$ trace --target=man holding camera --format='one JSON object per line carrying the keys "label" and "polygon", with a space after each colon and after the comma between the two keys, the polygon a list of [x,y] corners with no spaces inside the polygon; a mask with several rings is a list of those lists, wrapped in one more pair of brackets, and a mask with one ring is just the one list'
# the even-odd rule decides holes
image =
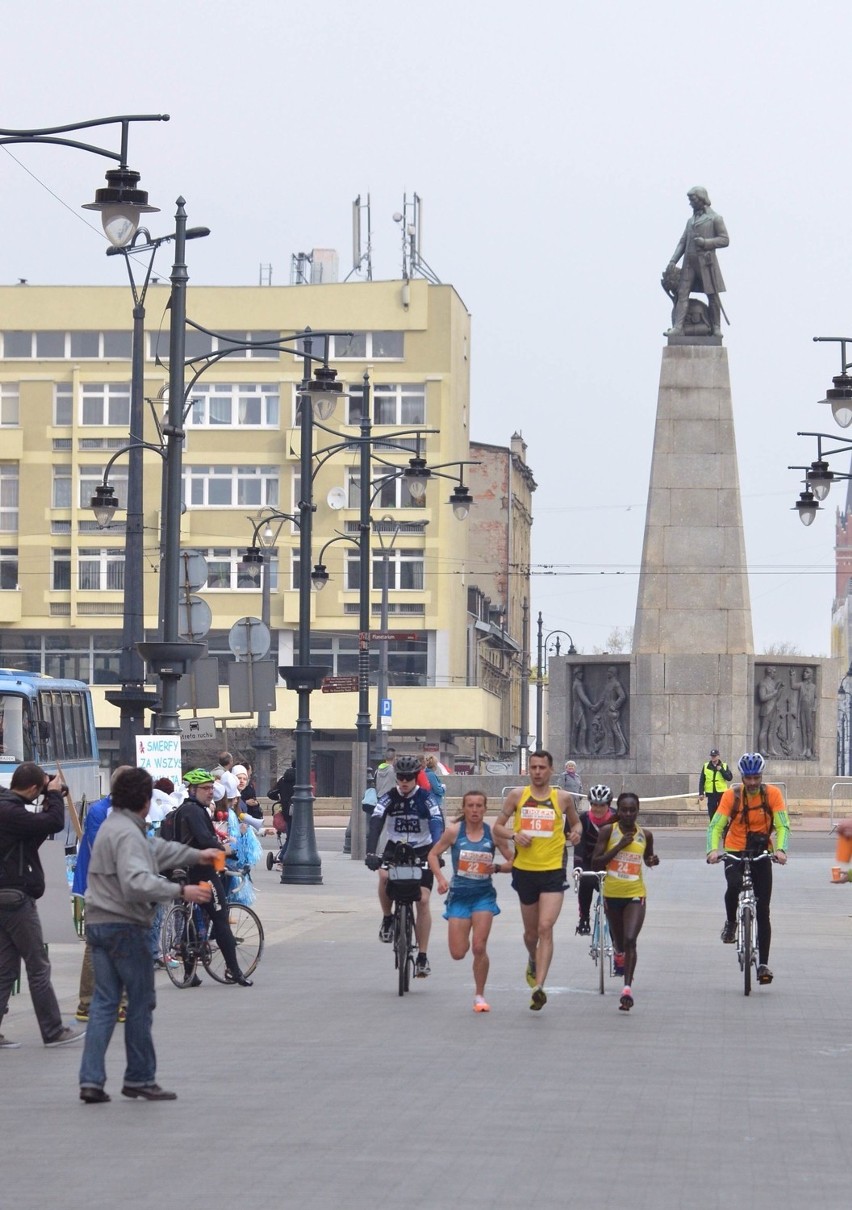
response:
{"label": "man holding camera", "polygon": [[[9,790],[0,789],[0,1020],[5,1012],[13,985],[20,974],[21,960],[25,964],[32,1003],[45,1047],[54,1047],[77,1042],[86,1032],[64,1026],[51,980],[51,967],[45,954],[42,929],[36,902],[45,892],[45,879],[38,850],[49,836],[61,832],[65,825],[65,812],[61,778],[57,774],[51,775],[34,762],[24,762],[12,774]],[[20,1044],[0,1036],[0,1049],[17,1048]],[[44,803],[39,811],[33,812],[30,808],[42,794]]]}

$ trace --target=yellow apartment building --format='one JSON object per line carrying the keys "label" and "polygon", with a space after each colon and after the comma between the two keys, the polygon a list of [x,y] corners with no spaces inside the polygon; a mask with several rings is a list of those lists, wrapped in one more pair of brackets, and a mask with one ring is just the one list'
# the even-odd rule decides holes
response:
{"label": "yellow apartment building", "polygon": [[[91,683],[105,765],[116,751],[118,713],[103,694],[117,685],[124,595],[124,527],[121,510],[107,529],[100,530],[88,505],[109,458],[128,443],[132,303],[127,287],[0,287],[0,665],[76,677]],[[187,317],[218,337],[187,328],[187,357],[213,352],[228,340],[267,339],[309,328],[351,333],[331,339],[330,360],[350,393],[323,431],[315,429],[315,451],[358,435],[363,374],[369,372],[373,396],[375,482],[415,453],[415,437],[404,451],[381,448],[397,428],[423,428],[423,453],[430,466],[470,460],[470,316],[454,287],[414,280],[272,287],[188,287]],[[185,423],[182,547],[203,553],[209,574],[200,594],[213,612],[207,643],[220,665],[219,707],[201,712],[228,720],[228,633],[237,619],[261,614],[261,593],[241,558],[262,508],[296,513],[300,494],[296,393],[304,362],[294,353],[254,349],[221,359],[208,369],[191,390]],[[388,694],[393,704],[390,743],[436,749],[451,767],[455,756],[511,747],[507,684],[477,675],[470,663],[471,530],[449,507],[454,480],[432,478],[423,502],[412,499],[401,479],[389,479],[378,493],[372,511],[389,552],[388,626],[416,636],[388,646]],[[330,578],[324,592],[312,594],[312,659],[341,677],[357,673],[359,590],[355,544],[337,542],[323,556]],[[315,692],[311,699],[318,794],[348,793],[357,694]],[[358,534],[358,452],[351,448],[320,462],[314,478],[313,560],[331,537]],[[293,664],[298,623],[299,530],[288,521],[280,530],[270,568],[272,653],[280,665]],[[168,284],[152,284],[146,297],[145,440],[157,444],[168,355]],[[146,637],[157,637],[162,461],[154,452],[144,454],[144,618]],[[289,756],[297,696],[279,683],[271,722],[279,747],[279,763]],[[125,504],[127,456],[119,455],[108,478]],[[380,594],[376,586],[380,539],[375,535],[372,622],[379,627]],[[514,578],[512,592],[520,599],[527,589]]]}

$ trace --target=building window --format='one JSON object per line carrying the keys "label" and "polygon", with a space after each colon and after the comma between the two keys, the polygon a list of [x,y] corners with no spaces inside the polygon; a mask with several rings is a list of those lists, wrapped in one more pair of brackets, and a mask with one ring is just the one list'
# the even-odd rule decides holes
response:
{"label": "building window", "polygon": [[[259,565],[247,565],[243,563],[244,548],[210,548],[202,552],[207,562],[208,571],[206,589],[211,590],[235,590],[260,591],[262,586]],[[269,577],[270,592],[277,590],[278,574],[277,551],[264,551],[264,559],[270,558],[270,563],[265,563],[263,569]]]}
{"label": "building window", "polygon": [[69,591],[71,586],[71,549],[53,549],[51,559],[51,587],[53,591]]}
{"label": "building window", "polygon": [[73,389],[71,383],[56,383],[54,387],[54,425],[62,427],[70,427],[73,423]]}
{"label": "building window", "polygon": [[0,426],[19,426],[19,388],[17,383],[0,385]]}
{"label": "building window", "polygon": [[357,332],[347,335],[338,334],[330,338],[331,348],[330,357],[336,360],[347,359],[368,360],[389,359],[402,359],[404,355],[404,333],[400,331],[372,331],[370,332]]}
{"label": "building window", "polygon": [[279,347],[260,347],[240,349],[235,347],[246,342],[251,342],[257,345],[264,343],[280,342],[281,336],[280,332],[266,331],[224,331],[214,341],[217,350],[231,349],[230,357],[243,357],[254,360],[261,359],[280,359],[280,351]]}
{"label": "building window", "polygon": [[[185,357],[192,358],[208,356],[213,353],[230,350],[229,356],[254,360],[265,359],[279,359],[280,351],[277,347],[244,349],[235,348],[245,341],[251,341],[256,343],[276,341],[280,340],[280,333],[268,331],[240,332],[224,332],[216,336],[188,328],[186,334]],[[150,333],[148,337],[148,358],[154,360],[160,352],[162,356],[167,349],[168,339],[159,333]]]}
{"label": "building window", "polygon": [[[384,567],[387,566],[388,589],[398,591],[422,591],[424,587],[424,552],[419,550],[394,549],[389,550],[384,557],[374,550],[372,568],[372,586],[374,590],[382,589],[384,582]],[[346,589],[354,591],[360,591],[360,569],[358,551],[347,552],[346,561]]]}
{"label": "building window", "polygon": [[119,359],[130,359],[132,346],[132,333],[128,331],[7,331],[2,333],[2,356],[6,359],[19,359],[42,358],[56,360],[72,359],[76,360]]}
{"label": "building window", "polygon": [[122,591],[124,587],[124,551],[119,549],[80,548],[78,554],[78,589],[85,591]]}
{"label": "building window", "polygon": [[[370,494],[372,505],[378,508],[423,508],[426,504],[426,498],[415,499],[411,496],[407,482],[402,474],[396,474],[386,465],[373,466],[370,488]],[[356,508],[360,507],[360,475],[358,469],[348,468],[348,507]]]}
{"label": "building window", "polygon": [[[377,425],[416,425],[425,423],[425,384],[386,384],[376,383],[372,389],[372,418]],[[360,423],[363,409],[363,387],[350,386],[347,421],[352,425]]]}
{"label": "building window", "polygon": [[18,552],[16,548],[0,548],[0,590],[16,590],[18,586]]}
{"label": "building window", "polygon": [[72,475],[70,466],[53,466],[52,508],[70,508],[72,493]]}
{"label": "building window", "polygon": [[279,423],[279,393],[277,385],[216,383],[193,387],[188,424],[197,427],[240,427],[277,428]]}
{"label": "building window", "polygon": [[[96,488],[103,483],[104,466],[81,466],[79,482],[79,505],[81,509],[89,510],[92,498],[95,494]],[[127,466],[116,461],[110,469],[108,479],[110,485],[117,496],[120,510],[126,510],[127,504],[127,480],[128,470]]]}
{"label": "building window", "polygon": [[270,466],[194,466],[185,467],[184,481],[186,501],[189,507],[212,507],[217,508],[278,506],[278,468]]}
{"label": "building window", "polygon": [[128,384],[100,384],[86,383],[81,385],[81,425],[102,426],[115,426],[128,427],[130,419],[130,393]]}
{"label": "building window", "polygon": [[[408,685],[423,686],[427,685],[428,639],[425,632],[422,637],[412,641],[397,641],[388,646],[388,685]],[[358,635],[353,633],[311,632],[311,660],[315,663],[332,667],[332,675],[357,675],[359,671],[358,662]],[[379,664],[379,654],[377,648],[370,651],[370,682],[376,684]]]}
{"label": "building window", "polygon": [[7,462],[0,464],[0,532],[18,532],[19,476],[18,463]]}

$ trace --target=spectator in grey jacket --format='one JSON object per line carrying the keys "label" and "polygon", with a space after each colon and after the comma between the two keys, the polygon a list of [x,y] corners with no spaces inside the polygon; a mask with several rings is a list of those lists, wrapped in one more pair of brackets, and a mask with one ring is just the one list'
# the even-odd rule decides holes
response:
{"label": "spectator in grey jacket", "polygon": [[104,1087],[106,1081],[105,1056],[115,1025],[123,986],[127,993],[125,1040],[127,1060],[122,1092],[126,1097],[157,1101],[177,1099],[175,1093],[163,1090],[156,1082],[156,1058],[152,1038],[152,1016],[155,1005],[154,972],[148,934],[157,904],[181,900],[197,903],[209,902],[212,894],[208,885],[179,885],[161,876],[160,871],[183,865],[211,864],[220,850],[212,848],[201,850],[178,842],[147,838],[145,818],[150,806],[153,784],[149,772],[140,768],[128,768],[116,775],[111,788],[113,810],[100,827],[92,849],[85,900],[87,938],[92,946],[95,984],[79,1078],[81,1101],[100,1104],[111,1100]]}
{"label": "spectator in grey jacket", "polygon": [[572,760],[567,760],[565,764],[564,772],[561,778],[561,787],[578,798],[583,794],[582,782],[578,773],[576,763]]}

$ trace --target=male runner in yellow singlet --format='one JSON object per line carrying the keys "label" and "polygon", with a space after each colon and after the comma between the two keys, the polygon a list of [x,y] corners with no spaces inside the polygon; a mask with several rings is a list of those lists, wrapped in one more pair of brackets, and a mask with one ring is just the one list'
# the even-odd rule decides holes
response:
{"label": "male runner in yellow singlet", "polygon": [[553,955],[553,929],[562,907],[564,896],[564,855],[567,827],[570,844],[579,843],[581,826],[572,795],[563,790],[552,787],[553,759],[550,753],[542,750],[531,753],[528,763],[530,786],[513,788],[504,800],[501,813],[493,829],[495,837],[514,840],[515,848],[512,883],[519,896],[528,958],[526,980],[532,990],[531,1009],[538,1012],[547,1001],[544,984]]}

